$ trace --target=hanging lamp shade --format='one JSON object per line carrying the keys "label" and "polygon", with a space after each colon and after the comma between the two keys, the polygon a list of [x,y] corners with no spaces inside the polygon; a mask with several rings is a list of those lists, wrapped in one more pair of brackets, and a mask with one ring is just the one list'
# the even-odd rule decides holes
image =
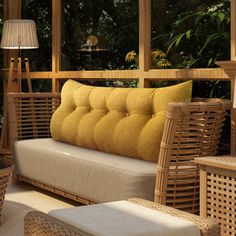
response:
{"label": "hanging lamp shade", "polygon": [[36,25],[34,21],[33,20],[19,19],[11,19],[13,20],[8,20],[4,22],[1,43],[1,48],[6,49],[34,49],[39,47],[37,35],[36,30]]}

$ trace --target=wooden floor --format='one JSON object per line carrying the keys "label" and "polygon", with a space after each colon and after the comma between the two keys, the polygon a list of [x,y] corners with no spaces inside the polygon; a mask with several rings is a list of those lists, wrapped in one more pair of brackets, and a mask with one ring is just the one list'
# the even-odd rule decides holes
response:
{"label": "wooden floor", "polygon": [[23,236],[23,220],[26,213],[32,210],[42,211],[46,213],[54,209],[64,208],[71,207],[78,205],[78,203],[73,202],[53,194],[38,189],[29,185],[23,184],[17,185],[11,185],[9,186],[6,194],[3,208],[1,224],[0,229],[0,236]]}

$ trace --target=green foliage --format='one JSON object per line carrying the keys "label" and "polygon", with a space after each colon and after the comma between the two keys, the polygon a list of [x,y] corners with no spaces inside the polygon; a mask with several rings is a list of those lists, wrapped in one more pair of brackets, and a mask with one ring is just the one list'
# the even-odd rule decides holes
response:
{"label": "green foliage", "polygon": [[[62,51],[63,55],[62,60],[63,69],[66,70],[113,69],[124,69],[124,59],[126,52],[132,48],[137,51],[138,45],[138,0],[114,1],[100,1],[78,0],[73,1],[65,0],[62,7],[62,25],[63,32],[62,37]],[[106,52],[90,53],[81,52],[80,50],[86,42],[87,36],[94,35],[99,39],[98,46],[100,48],[107,49]]]}
{"label": "green foliage", "polygon": [[229,35],[230,29],[230,0],[224,0],[212,5],[201,5],[195,10],[189,11],[179,14],[177,18],[172,25],[170,31],[160,36],[159,40],[166,42],[165,45],[167,53],[174,66],[177,68],[196,68],[215,67],[214,62],[217,60],[222,60],[229,59],[230,43]]}
{"label": "green foliage", "polygon": [[[115,1],[65,0],[62,3],[62,66],[64,70],[105,69],[134,69],[138,67],[138,58],[125,64],[124,60],[126,53],[132,50],[138,52],[138,0]],[[168,54],[164,57],[160,57],[155,53],[151,55],[152,68],[187,68],[214,67],[215,60],[229,59],[229,42],[230,0],[181,0],[177,1],[171,0],[153,0],[151,4],[159,6],[152,13],[153,21],[153,36],[152,43],[157,42],[153,48],[159,48]],[[40,46],[39,50],[31,50],[27,53],[33,54],[31,60],[32,70],[51,70],[51,1],[45,0],[23,0],[23,17],[33,19],[36,21]],[[99,38],[99,48],[108,48],[108,53],[81,54],[78,51],[86,42],[87,37],[92,34]],[[198,91],[205,91],[206,96],[226,96],[218,92],[221,88],[218,82],[211,82],[206,86],[209,90],[202,89],[200,83],[195,85],[199,87]],[[161,20],[162,27],[165,31],[154,29],[159,27],[160,21],[155,25],[155,20],[161,13],[165,15]],[[109,82],[100,82],[103,84],[112,84]],[[117,84],[113,86],[120,86],[121,82]],[[157,36],[158,32],[163,34]]]}
{"label": "green foliage", "polygon": [[[166,1],[162,0],[154,1],[157,6],[162,5],[162,9],[155,8],[160,12],[163,11],[167,14],[160,24],[164,24],[160,35],[158,35],[154,28],[152,42],[154,46],[158,45],[162,50],[166,51],[168,59],[170,60],[173,68],[199,68],[216,67],[215,62],[217,60],[228,60],[230,56],[230,0],[210,0],[206,1],[200,0],[194,0],[188,1],[182,0],[178,1],[168,0]],[[194,84],[193,96],[230,98],[229,82],[221,81],[195,81]],[[153,14],[153,21],[155,24],[155,14]]]}
{"label": "green foliage", "polygon": [[51,1],[45,0],[23,0],[22,3],[23,7],[22,8],[22,17],[27,19],[31,19],[36,22],[37,32],[39,43],[39,49],[33,50],[24,50],[24,54],[30,59],[31,70],[44,71],[51,70],[52,59],[52,8]]}
{"label": "green foliage", "polygon": [[[151,53],[151,66],[154,68],[162,69],[163,68],[171,68],[171,62],[167,59],[166,54],[166,53],[159,49],[153,49]],[[134,51],[131,51],[127,53],[125,57],[125,61],[129,64],[129,69],[137,69],[138,67],[138,58],[139,58],[138,54]]]}

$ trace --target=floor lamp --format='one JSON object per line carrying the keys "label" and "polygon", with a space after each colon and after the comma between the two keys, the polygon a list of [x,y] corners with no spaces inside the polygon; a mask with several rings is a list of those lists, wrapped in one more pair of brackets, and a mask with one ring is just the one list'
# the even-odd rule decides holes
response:
{"label": "floor lamp", "polygon": [[[1,48],[6,49],[13,49],[18,50],[18,58],[11,58],[10,61],[9,71],[7,83],[7,87],[4,92],[4,102],[3,106],[4,112],[3,116],[4,116],[1,135],[0,150],[0,154],[10,154],[10,147],[9,134],[8,119],[7,102],[7,98],[6,94],[9,92],[13,92],[13,80],[16,76],[17,80],[17,91],[21,93],[22,85],[22,66],[24,65],[25,69],[28,88],[29,92],[32,92],[32,89],[30,75],[29,62],[28,58],[21,58],[21,49],[34,49],[39,47],[36,31],[36,27],[35,22],[31,20],[21,19],[11,19],[13,20],[8,20],[4,22],[1,43]],[[15,71],[17,72],[15,77]]]}

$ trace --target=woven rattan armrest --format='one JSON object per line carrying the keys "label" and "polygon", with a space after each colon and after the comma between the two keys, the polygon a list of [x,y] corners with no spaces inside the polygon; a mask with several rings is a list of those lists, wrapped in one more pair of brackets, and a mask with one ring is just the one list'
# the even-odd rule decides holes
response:
{"label": "woven rattan armrest", "polygon": [[63,222],[47,214],[37,211],[32,211],[28,213],[27,213],[24,220],[24,235],[27,236],[92,236],[92,235],[81,230],[80,229]]}
{"label": "woven rattan armrest", "polygon": [[[41,212],[36,211],[32,211],[26,215],[24,224],[25,226],[25,236],[70,236],[74,235],[83,236],[89,236],[91,235],[75,227],[61,221],[51,216]],[[200,233],[201,236],[220,236],[220,226],[213,221],[209,219],[205,219],[195,215],[188,213],[169,207],[162,205],[149,201],[142,199],[135,198],[133,199],[129,199],[130,202],[155,210],[186,220],[191,221],[199,227]]]}
{"label": "woven rattan armrest", "polygon": [[190,221],[197,225],[199,227],[201,236],[220,236],[220,227],[217,223],[210,219],[203,218],[199,216],[186,212],[178,210],[174,208],[162,205],[157,203],[142,199],[137,198],[136,198],[129,199],[130,202],[155,210],[177,217],[181,218],[182,219]]}

